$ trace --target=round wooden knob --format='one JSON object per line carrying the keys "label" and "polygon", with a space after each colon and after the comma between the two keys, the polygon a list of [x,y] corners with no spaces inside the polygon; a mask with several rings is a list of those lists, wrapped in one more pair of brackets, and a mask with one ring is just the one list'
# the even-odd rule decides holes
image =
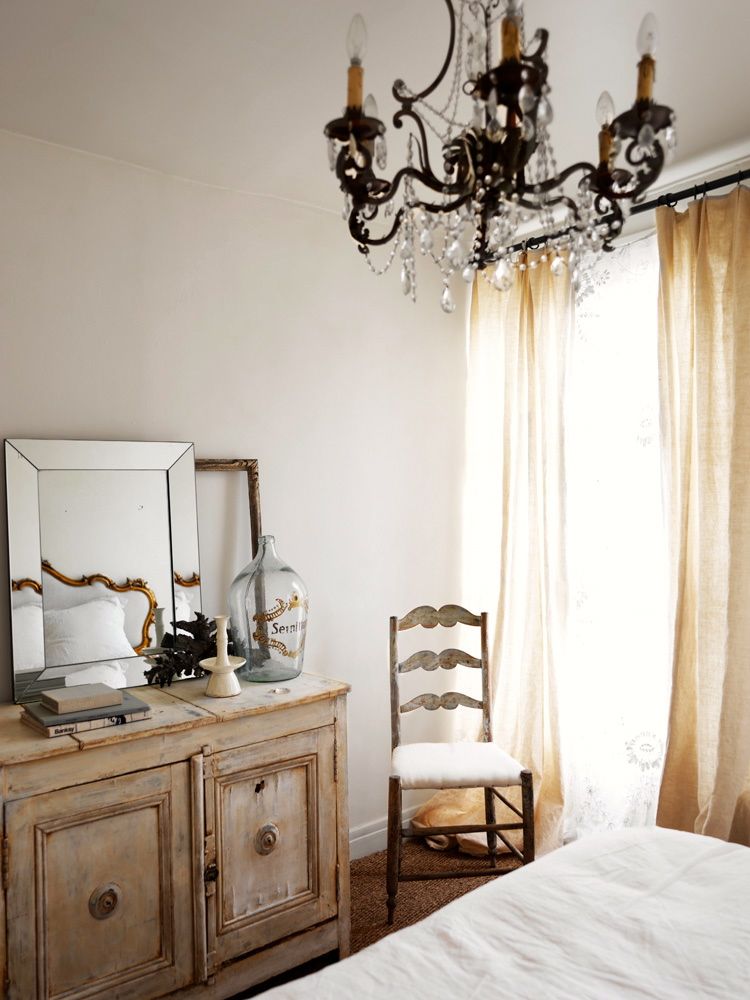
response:
{"label": "round wooden knob", "polygon": [[95,919],[102,920],[111,916],[115,911],[120,900],[121,890],[119,886],[115,883],[111,883],[106,885],[98,887],[91,895],[89,901],[89,910],[91,914]]}
{"label": "round wooden knob", "polygon": [[255,838],[255,848],[258,853],[264,855],[270,854],[276,847],[280,836],[280,832],[277,826],[273,824],[266,824],[257,831]]}

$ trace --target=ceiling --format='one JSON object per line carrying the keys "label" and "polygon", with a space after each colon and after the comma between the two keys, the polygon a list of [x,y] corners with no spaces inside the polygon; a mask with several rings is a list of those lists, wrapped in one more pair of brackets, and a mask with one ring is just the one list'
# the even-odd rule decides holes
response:
{"label": "ceiling", "polygon": [[[387,124],[395,108],[389,85],[399,76],[418,89],[434,76],[445,51],[447,18],[442,0],[304,0],[283,3],[278,0],[0,0],[0,128],[208,183],[337,209],[341,196],[328,172],[323,125],[340,113],[345,99],[345,35],[351,15],[360,9],[369,27],[365,89],[374,91]],[[597,4],[526,0],[527,27],[550,29],[550,79],[555,118],[551,131],[559,164],[596,156],[594,109],[600,90],[610,89],[619,112],[633,100],[636,76],[635,36],[641,17],[651,5],[660,22],[656,96],[678,110],[679,162],[750,136],[750,104],[746,99],[750,4],[745,0],[728,0],[707,5],[704,0],[601,0]],[[389,127],[392,148],[401,136]]]}

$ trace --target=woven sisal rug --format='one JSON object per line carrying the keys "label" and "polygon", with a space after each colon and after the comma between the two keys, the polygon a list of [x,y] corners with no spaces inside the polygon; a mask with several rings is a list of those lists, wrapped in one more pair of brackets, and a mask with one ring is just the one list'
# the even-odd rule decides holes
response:
{"label": "woven sisal rug", "polygon": [[[458,878],[400,883],[394,922],[391,927],[387,926],[385,881],[387,852],[383,851],[351,862],[352,925],[352,953],[358,951],[394,931],[415,923],[454,899],[485,883],[483,878]],[[402,874],[409,872],[419,873],[465,867],[471,869],[481,867],[486,860],[467,856],[456,851],[441,852],[432,850],[418,841],[408,841],[404,847]],[[508,871],[518,866],[516,861],[503,859],[498,867],[500,871]]]}

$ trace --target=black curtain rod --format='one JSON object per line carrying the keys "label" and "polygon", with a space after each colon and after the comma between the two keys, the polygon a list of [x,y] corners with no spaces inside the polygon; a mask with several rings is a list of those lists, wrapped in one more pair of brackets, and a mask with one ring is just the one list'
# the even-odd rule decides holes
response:
{"label": "black curtain rod", "polygon": [[[680,201],[690,198],[703,197],[709,192],[750,179],[750,169],[744,169],[711,181],[704,181],[674,193],[666,193],[650,201],[637,204],[632,207],[627,215],[631,216],[663,206],[673,207]],[[548,239],[553,239],[565,236],[574,230],[566,229],[547,236],[537,234],[506,248],[507,253],[521,252],[537,249]],[[605,215],[597,220],[598,224],[609,222],[615,217],[611,215]],[[485,267],[498,258],[486,262],[481,266]]]}
{"label": "black curtain rod", "polygon": [[686,199],[702,197],[709,192],[725,187],[731,184],[739,184],[744,180],[750,179],[750,169],[744,169],[711,181],[704,181],[674,193],[667,193],[649,201],[637,204],[632,207],[629,214],[634,215],[663,206],[674,207],[677,203]]}

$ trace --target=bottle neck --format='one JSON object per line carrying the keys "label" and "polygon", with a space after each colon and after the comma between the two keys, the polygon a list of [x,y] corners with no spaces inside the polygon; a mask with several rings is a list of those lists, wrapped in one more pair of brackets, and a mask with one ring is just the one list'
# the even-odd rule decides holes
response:
{"label": "bottle neck", "polygon": [[261,535],[258,539],[258,547],[257,558],[263,558],[265,557],[278,559],[278,557],[275,546],[275,537],[272,535]]}

